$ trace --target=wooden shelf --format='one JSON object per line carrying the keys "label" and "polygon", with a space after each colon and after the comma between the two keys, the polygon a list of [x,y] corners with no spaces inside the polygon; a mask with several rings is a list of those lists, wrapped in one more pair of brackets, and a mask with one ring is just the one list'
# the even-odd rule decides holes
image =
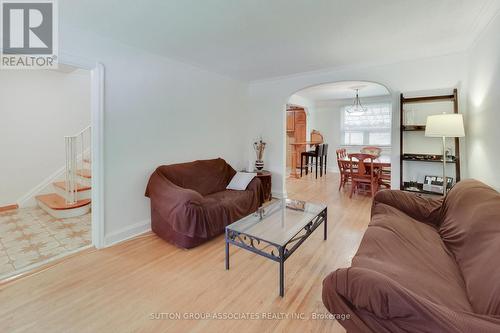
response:
{"label": "wooden shelf", "polygon": [[408,192],[424,194],[429,195],[435,195],[442,196],[442,193],[441,193],[426,191],[422,189],[418,189],[406,187],[403,190]]}
{"label": "wooden shelf", "polygon": [[[420,159],[406,158],[402,157],[402,160],[406,161],[421,162],[437,162],[441,163],[444,161],[441,159],[438,160],[434,159]],[[446,160],[446,163],[456,163],[456,160]]]}
{"label": "wooden shelf", "polygon": [[[410,103],[441,102],[453,102],[453,111],[456,115],[458,112],[458,90],[454,88],[453,94],[445,95],[426,96],[414,97],[404,97],[402,93],[400,96],[400,189],[407,191],[407,185],[403,183],[405,169],[403,161],[421,162],[442,163],[443,159],[416,159],[405,157],[405,153],[403,152],[404,140],[409,139],[408,136],[403,135],[404,132],[409,131],[425,131],[426,127],[425,125],[403,125],[404,113],[405,112],[403,106]],[[456,182],[460,181],[461,176],[459,139],[455,137],[454,141],[455,149],[454,153],[455,159],[447,161],[446,162],[454,165],[455,169],[455,178]],[[432,192],[426,193],[427,191],[421,190],[411,190],[409,191],[427,194],[436,194]]]}
{"label": "wooden shelf", "polygon": [[415,185],[414,187],[410,187],[410,182],[404,182],[403,185],[402,189],[405,191],[415,193],[417,193],[429,195],[435,195],[442,196],[442,193],[429,191],[423,189],[423,183],[417,183],[413,184]]}
{"label": "wooden shelf", "polygon": [[425,131],[426,127],[425,125],[403,125],[402,128],[403,131]]}
{"label": "wooden shelf", "polygon": [[455,100],[455,96],[456,95],[452,94],[451,95],[447,95],[429,96],[425,96],[408,98],[402,97],[401,102],[405,104],[416,103],[434,102],[437,101],[447,101],[452,102]]}

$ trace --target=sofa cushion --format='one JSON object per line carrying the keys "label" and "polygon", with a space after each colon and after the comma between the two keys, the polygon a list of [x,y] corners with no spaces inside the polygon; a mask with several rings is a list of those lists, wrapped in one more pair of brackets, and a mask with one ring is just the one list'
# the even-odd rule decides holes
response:
{"label": "sofa cushion", "polygon": [[391,206],[377,202],[372,209],[372,220],[364,236],[359,249],[352,263],[352,267],[359,267],[380,273],[397,283],[410,292],[434,303],[459,311],[470,311],[471,307],[465,291],[465,286],[459,269],[452,256],[443,243],[435,227],[420,222]]}
{"label": "sofa cushion", "polygon": [[248,185],[257,174],[255,173],[241,172],[237,172],[232,178],[230,182],[227,186],[226,189],[231,190],[246,190],[246,189]]}
{"label": "sofa cushion", "polygon": [[228,210],[231,220],[235,221],[249,214],[249,210],[251,211],[254,199],[253,200],[254,194],[252,191],[225,190],[219,192],[208,195],[204,198],[208,201],[212,201]]}
{"label": "sofa cushion", "polygon": [[380,204],[380,203],[389,205],[404,213],[414,219],[437,227],[441,222],[442,218],[442,206],[444,199],[441,197],[437,198],[423,197],[405,191],[395,190],[383,190],[378,192],[375,196],[373,203],[374,206]]}
{"label": "sofa cushion", "polygon": [[160,166],[157,170],[173,183],[180,187],[194,190],[204,196],[215,192],[224,191],[226,187],[236,172],[226,161],[220,158],[207,160],[199,160],[192,162],[168,165]]}
{"label": "sofa cushion", "polygon": [[500,194],[493,189],[480,182],[473,180],[465,180],[458,183],[448,194],[444,203],[444,218],[440,226],[439,232],[444,242],[453,254],[465,281],[468,297],[475,312],[487,315],[500,315],[500,271],[499,267],[500,259]]}

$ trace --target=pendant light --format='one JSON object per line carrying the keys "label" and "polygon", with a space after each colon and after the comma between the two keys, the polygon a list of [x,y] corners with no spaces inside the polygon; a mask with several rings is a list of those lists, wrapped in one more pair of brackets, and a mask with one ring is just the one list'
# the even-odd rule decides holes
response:
{"label": "pendant light", "polygon": [[359,88],[356,88],[354,89],[356,92],[354,101],[352,105],[347,107],[346,109],[348,113],[363,113],[367,111],[367,108],[362,105],[359,96]]}

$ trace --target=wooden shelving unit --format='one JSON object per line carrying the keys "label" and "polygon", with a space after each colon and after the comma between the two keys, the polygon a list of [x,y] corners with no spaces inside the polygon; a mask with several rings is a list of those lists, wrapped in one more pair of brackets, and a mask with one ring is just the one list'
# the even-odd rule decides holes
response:
{"label": "wooden shelving unit", "polygon": [[[457,89],[453,89],[453,94],[445,95],[412,97],[406,98],[402,93],[400,96],[400,189],[411,192],[415,192],[425,194],[437,194],[435,193],[426,191],[422,189],[423,184],[419,183],[415,184],[418,189],[411,188],[404,181],[404,161],[410,162],[421,163],[437,162],[442,163],[442,156],[438,159],[420,159],[406,158],[404,150],[404,133],[409,131],[420,132],[424,135],[425,129],[425,125],[412,125],[404,124],[404,119],[405,105],[413,103],[452,102],[453,104],[453,112],[458,114],[458,93]],[[447,164],[451,163],[455,165],[455,178],[456,182],[460,181],[460,152],[459,139],[455,137],[454,142],[455,149],[454,154],[454,159],[447,159]]]}
{"label": "wooden shelving unit", "polygon": [[[304,107],[292,105],[287,105],[286,118],[287,152],[287,166],[291,167],[295,164],[292,163],[292,156],[294,156],[294,153],[290,144],[294,142],[303,142],[307,140],[306,136],[307,128],[307,115],[305,111]],[[299,153],[296,159],[295,166],[300,166],[300,161],[301,155]],[[305,147],[301,147],[300,152],[305,151]],[[296,171],[293,169],[292,174]]]}
{"label": "wooden shelving unit", "polygon": [[426,126],[424,125],[402,125],[403,132],[404,131],[425,131]]}
{"label": "wooden shelving unit", "polygon": [[[402,160],[405,161],[423,162],[437,162],[441,163],[443,162],[442,158],[440,159],[418,159],[408,158],[402,157]],[[447,164],[452,163],[456,163],[456,160],[447,159],[446,162]]]}
{"label": "wooden shelving unit", "polygon": [[448,95],[429,96],[415,97],[407,98],[401,97],[404,98],[406,104],[413,103],[433,102],[438,101],[453,101],[453,102],[457,99],[456,92],[458,90],[454,89],[454,94]]}

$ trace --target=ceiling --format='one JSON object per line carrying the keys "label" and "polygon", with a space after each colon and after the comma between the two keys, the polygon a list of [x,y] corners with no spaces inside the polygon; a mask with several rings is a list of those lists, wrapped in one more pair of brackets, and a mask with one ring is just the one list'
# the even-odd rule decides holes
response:
{"label": "ceiling", "polygon": [[346,99],[353,99],[355,95],[355,88],[359,88],[359,97],[371,97],[389,95],[387,88],[379,84],[370,82],[352,81],[343,81],[334,83],[324,84],[307,88],[299,91],[295,94],[314,102],[329,100]]}
{"label": "ceiling", "polygon": [[500,1],[495,0],[269,0],[66,0],[59,2],[61,28],[70,25],[118,40],[124,43],[242,80],[249,81],[321,69],[372,63],[385,63],[446,54],[463,51],[469,46],[500,8]]}

